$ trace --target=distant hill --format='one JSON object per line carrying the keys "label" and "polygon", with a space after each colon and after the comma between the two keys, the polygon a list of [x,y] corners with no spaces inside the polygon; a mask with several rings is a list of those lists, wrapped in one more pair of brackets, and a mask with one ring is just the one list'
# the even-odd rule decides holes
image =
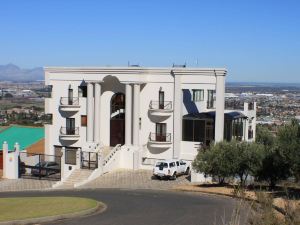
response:
{"label": "distant hill", "polygon": [[249,86],[258,87],[296,87],[300,88],[300,83],[287,83],[283,82],[281,83],[263,82],[226,82],[226,86],[229,87],[251,87]]}
{"label": "distant hill", "polygon": [[44,73],[43,68],[39,67],[31,69],[23,69],[13,64],[9,64],[5,65],[0,65],[0,81],[4,81],[21,82],[26,82],[40,80],[44,80]]}

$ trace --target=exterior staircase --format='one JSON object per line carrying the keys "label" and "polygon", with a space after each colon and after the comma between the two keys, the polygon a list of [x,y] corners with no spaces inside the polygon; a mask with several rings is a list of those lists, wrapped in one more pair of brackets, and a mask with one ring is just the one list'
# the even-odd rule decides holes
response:
{"label": "exterior staircase", "polygon": [[80,169],[75,169],[67,179],[60,184],[61,185],[56,186],[56,188],[61,189],[74,188],[75,186],[75,184],[80,183],[88,179],[88,178],[91,174],[93,171],[94,170]]}

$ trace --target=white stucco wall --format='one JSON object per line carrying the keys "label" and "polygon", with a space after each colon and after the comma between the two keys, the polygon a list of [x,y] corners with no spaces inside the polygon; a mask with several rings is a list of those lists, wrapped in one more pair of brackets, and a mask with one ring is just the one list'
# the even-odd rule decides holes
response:
{"label": "white stucco wall", "polygon": [[[197,148],[195,147],[198,143],[181,141],[181,122],[182,115],[189,113],[189,110],[181,99],[183,89],[187,90],[192,97],[192,89],[204,89],[204,101],[195,103],[198,112],[203,112],[208,111],[207,107],[207,90],[216,90],[216,73],[222,74],[226,74],[226,69],[180,68],[79,68],[45,68],[45,84],[53,86],[51,98],[45,100],[45,105],[46,113],[53,113],[53,121],[52,125],[46,125],[45,133],[46,137],[45,145],[47,154],[54,154],[54,145],[82,148],[86,145],[86,127],[81,127],[81,115],[86,115],[87,111],[87,98],[79,98],[80,109],[72,113],[59,112],[60,98],[68,96],[68,89],[70,85],[73,90],[73,97],[78,97],[78,87],[84,81],[102,81],[101,85],[100,130],[100,142],[105,146],[110,146],[110,101],[113,94],[120,92],[125,94],[125,83],[134,83],[138,82],[140,84],[140,114],[141,122],[139,132],[139,145],[140,156],[149,159],[145,166],[146,167],[157,159],[169,159],[174,157],[174,156],[188,160],[192,160],[197,153]],[[165,92],[165,101],[172,101],[173,110],[177,100],[181,103],[176,105],[176,112],[171,112],[169,116],[164,117],[160,116],[153,116],[149,111],[149,105],[151,101],[158,101],[158,95],[160,89]],[[158,122],[167,124],[167,133],[171,133],[172,137],[172,143],[167,148],[161,147],[151,147],[148,140],[150,132],[156,133],[155,128]],[[70,117],[75,118],[75,124],[80,130],[80,138],[76,141],[63,141],[59,139],[60,128],[66,126],[66,117]],[[120,167],[128,167],[131,163],[133,159],[133,150],[129,147],[129,151],[120,151]],[[180,77],[175,87],[174,81],[176,76]],[[132,107],[134,106],[133,97],[134,93],[132,93]]]}

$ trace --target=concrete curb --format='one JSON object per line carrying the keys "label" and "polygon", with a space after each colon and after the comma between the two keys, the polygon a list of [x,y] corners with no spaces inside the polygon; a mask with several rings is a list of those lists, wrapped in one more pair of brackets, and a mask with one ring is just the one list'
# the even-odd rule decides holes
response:
{"label": "concrete curb", "polygon": [[59,215],[42,217],[38,218],[34,218],[21,220],[16,220],[0,222],[0,225],[21,225],[30,224],[43,223],[57,221],[57,220],[70,219],[85,216],[90,215],[96,213],[102,213],[107,209],[107,205],[101,202],[97,202],[97,205],[93,208],[77,212]]}

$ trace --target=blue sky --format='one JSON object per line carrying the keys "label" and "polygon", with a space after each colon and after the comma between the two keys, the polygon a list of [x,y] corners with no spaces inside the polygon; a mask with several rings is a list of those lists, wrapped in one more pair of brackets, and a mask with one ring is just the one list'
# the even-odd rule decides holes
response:
{"label": "blue sky", "polygon": [[227,81],[300,82],[299,66],[300,62],[300,0],[283,0],[221,0],[217,1],[211,0],[181,0],[137,0],[123,1],[109,0],[105,1],[87,0],[1,0],[0,5],[0,64],[13,63],[26,68],[41,66],[126,66],[128,61],[134,64],[138,63],[143,66],[169,66],[173,63],[182,64],[186,62],[189,67],[197,66],[202,67],[226,67],[228,71]]}

